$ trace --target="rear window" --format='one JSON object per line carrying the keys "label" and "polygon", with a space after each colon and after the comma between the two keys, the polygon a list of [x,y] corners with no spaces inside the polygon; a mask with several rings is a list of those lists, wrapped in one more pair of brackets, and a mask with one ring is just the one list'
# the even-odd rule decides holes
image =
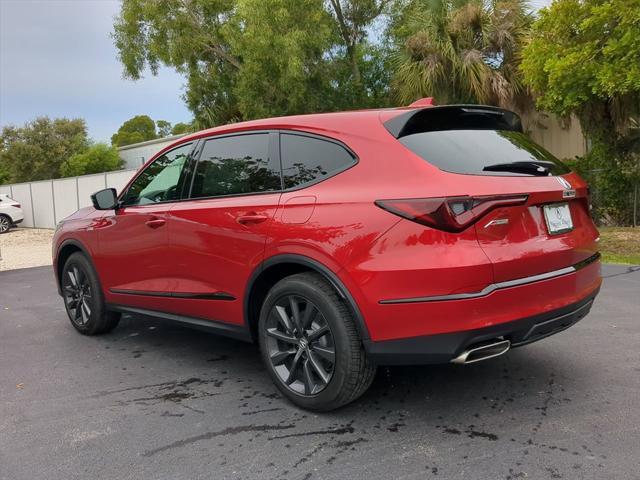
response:
{"label": "rear window", "polygon": [[519,131],[472,129],[456,130],[432,131],[409,134],[398,139],[403,145],[428,162],[447,172],[478,175],[507,176],[537,176],[560,175],[571,171],[550,153]]}

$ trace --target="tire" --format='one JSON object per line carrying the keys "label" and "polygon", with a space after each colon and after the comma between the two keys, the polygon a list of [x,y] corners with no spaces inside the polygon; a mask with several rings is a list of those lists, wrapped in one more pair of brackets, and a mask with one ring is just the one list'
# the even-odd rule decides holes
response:
{"label": "tire", "polygon": [[282,394],[299,407],[315,411],[327,411],[339,408],[355,400],[368,389],[375,375],[376,367],[370,363],[364,350],[351,312],[330,283],[316,272],[294,274],[278,282],[268,293],[261,309],[258,335],[262,358],[275,384]]}
{"label": "tire", "polygon": [[1,214],[0,214],[0,234],[2,234],[8,232],[12,226],[12,220],[7,215]]}
{"label": "tire", "polygon": [[65,306],[69,319],[76,330],[85,335],[95,335],[109,332],[116,327],[120,319],[120,314],[108,311],[105,306],[103,293],[96,273],[92,265],[83,253],[77,252],[69,256],[64,265],[60,281]]}

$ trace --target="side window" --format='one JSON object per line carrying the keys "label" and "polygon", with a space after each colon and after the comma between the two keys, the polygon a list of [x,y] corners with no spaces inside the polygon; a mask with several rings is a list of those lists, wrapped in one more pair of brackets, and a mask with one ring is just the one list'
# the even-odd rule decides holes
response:
{"label": "side window", "polygon": [[187,161],[187,157],[191,149],[191,144],[184,144],[162,155],[155,160],[137,177],[124,196],[122,201],[123,205],[143,205],[166,201],[170,201],[179,199],[180,193],[179,182]]}
{"label": "side window", "polygon": [[281,179],[279,166],[276,161],[269,158],[269,134],[248,134],[235,136],[209,139],[204,145],[201,156],[196,167],[191,196],[193,198],[243,194],[281,190]]}
{"label": "side window", "polygon": [[355,164],[355,157],[343,147],[335,143],[311,137],[292,134],[281,134],[280,142],[284,187],[289,188],[296,187],[320,180]]}

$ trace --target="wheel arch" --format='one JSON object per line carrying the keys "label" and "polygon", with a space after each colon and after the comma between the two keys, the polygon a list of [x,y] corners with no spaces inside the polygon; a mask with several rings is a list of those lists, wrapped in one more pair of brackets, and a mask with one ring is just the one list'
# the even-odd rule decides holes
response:
{"label": "wheel arch", "polygon": [[59,295],[62,295],[61,286],[61,282],[62,270],[68,258],[74,253],[79,252],[83,253],[96,273],[99,284],[100,282],[99,275],[96,269],[90,252],[86,246],[79,241],[74,239],[67,239],[60,244],[56,253],[56,257],[54,267],[56,281]]}
{"label": "wheel arch", "polygon": [[255,342],[257,338],[257,327],[260,310],[263,301],[271,287],[280,280],[293,274],[310,271],[319,273],[330,283],[346,303],[355,319],[359,334],[363,342],[368,341],[370,337],[365,321],[355,300],[344,284],[334,272],[323,264],[309,257],[297,254],[279,254],[264,260],[254,271],[249,279],[245,292],[243,309],[244,313],[244,320]]}

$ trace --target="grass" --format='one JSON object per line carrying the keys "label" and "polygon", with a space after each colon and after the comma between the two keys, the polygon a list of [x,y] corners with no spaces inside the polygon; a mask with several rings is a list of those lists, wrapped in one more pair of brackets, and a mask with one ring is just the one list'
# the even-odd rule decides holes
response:
{"label": "grass", "polygon": [[640,265],[640,227],[633,228],[631,227],[600,227],[600,238],[599,246],[603,263],[615,263]]}

